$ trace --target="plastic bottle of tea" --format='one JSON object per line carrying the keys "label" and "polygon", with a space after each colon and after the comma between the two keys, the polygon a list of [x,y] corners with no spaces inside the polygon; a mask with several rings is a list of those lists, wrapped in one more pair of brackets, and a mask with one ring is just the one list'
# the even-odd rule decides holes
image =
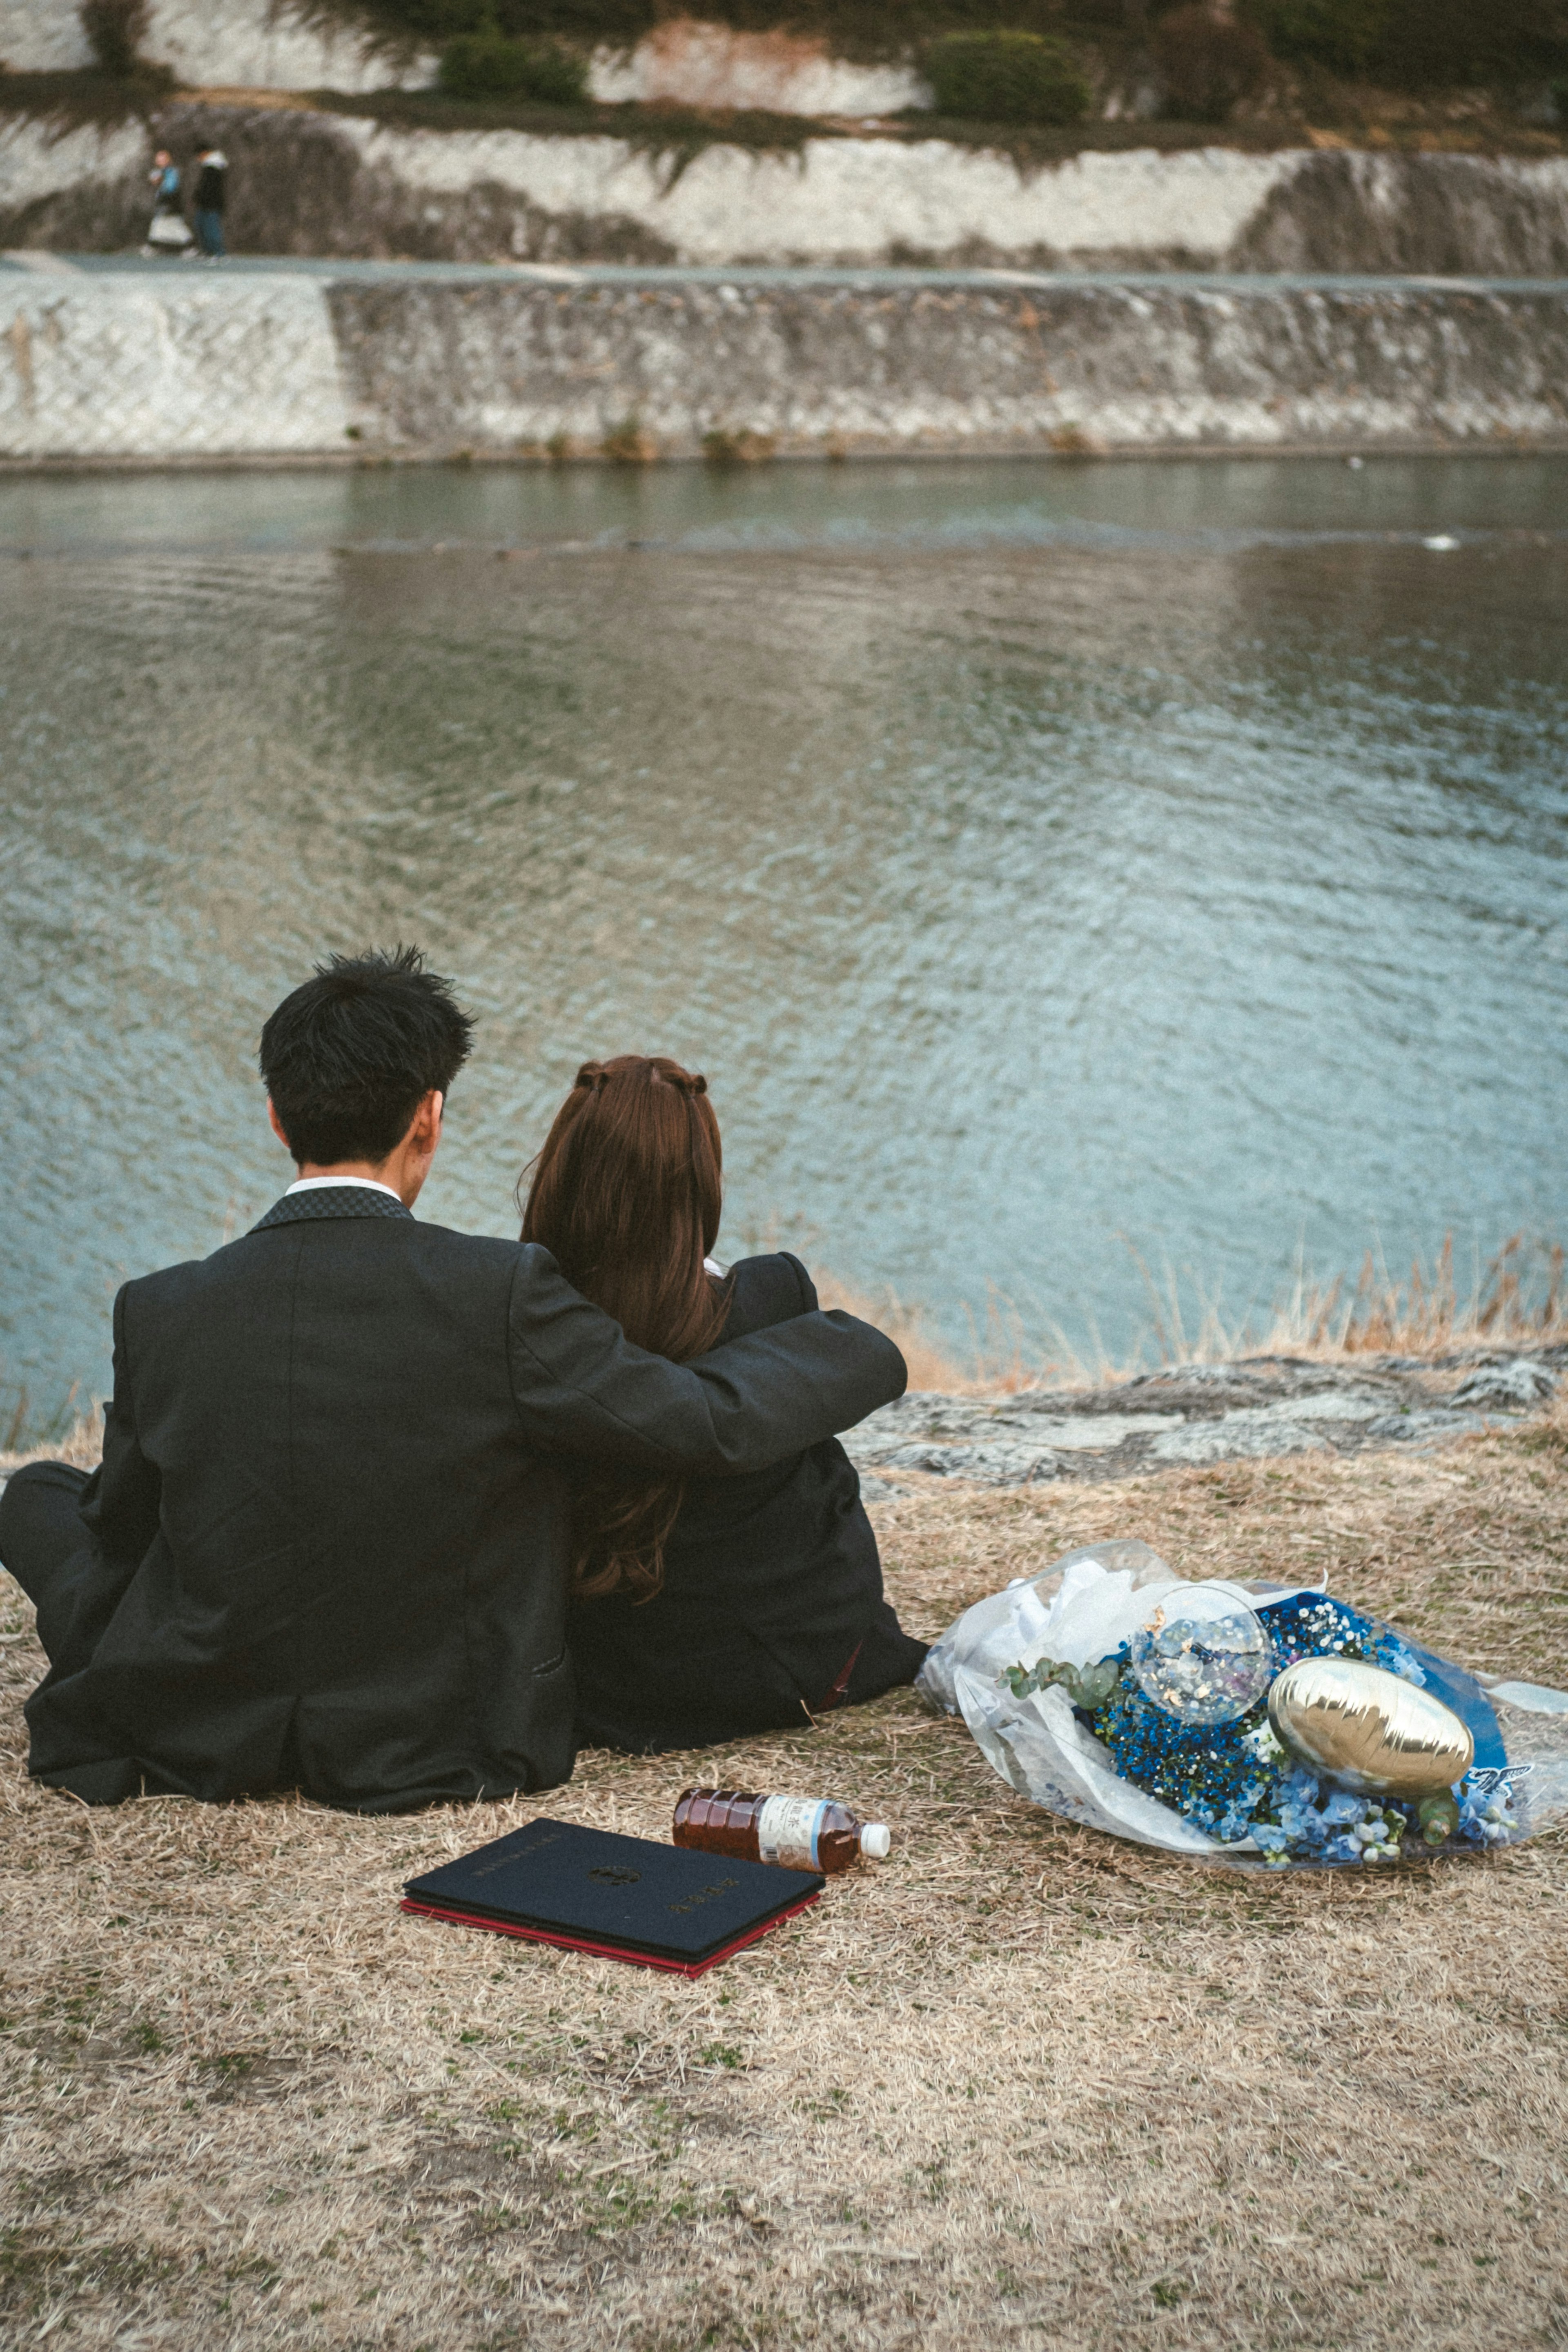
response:
{"label": "plastic bottle of tea", "polygon": [[696,1787],[684,1790],[676,1802],[672,1834],[674,1844],[785,1867],[833,1874],[847,1870],[858,1858],[884,1859],[890,1849],[890,1831],[881,1822],[862,1822],[851,1810],[834,1801],[802,1800],[781,1795]]}

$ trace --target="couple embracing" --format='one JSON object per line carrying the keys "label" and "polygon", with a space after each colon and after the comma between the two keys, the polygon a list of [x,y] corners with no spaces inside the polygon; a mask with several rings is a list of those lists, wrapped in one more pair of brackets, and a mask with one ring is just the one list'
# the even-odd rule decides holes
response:
{"label": "couple embracing", "polygon": [[40,1462],[15,1473],[0,1496],[0,1559],[33,1599],[50,1671],[27,1703],[33,1775],[93,1803],[163,1791],[217,1801],[282,1788],[365,1812],[545,1789],[567,1779],[579,1744],[650,1752],[785,1727],[911,1680],[923,1654],[884,1601],[876,1543],[837,1434],[904,1391],[905,1364],[889,1339],[847,1314],[820,1312],[805,1268],[784,1253],[720,1269],[721,1134],[703,1081],[662,1056],[585,1064],[534,1165],[519,1242],[461,1234],[414,1218],[472,1028],[447,982],[406,950],[329,961],[277,1009],[261,1034],[270,1120],[300,1175],[251,1233],[205,1258],[126,1284],[114,1303],[114,1383],[98,1472]]}

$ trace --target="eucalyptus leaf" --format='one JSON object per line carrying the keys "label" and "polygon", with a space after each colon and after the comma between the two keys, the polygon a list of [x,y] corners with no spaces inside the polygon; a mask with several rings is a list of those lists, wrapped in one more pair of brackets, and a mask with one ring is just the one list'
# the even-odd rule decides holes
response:
{"label": "eucalyptus leaf", "polygon": [[1120,1679],[1119,1670],[1111,1661],[1103,1661],[1082,1669],[1078,1678],[1081,1704],[1089,1711],[1103,1706],[1116,1687]]}

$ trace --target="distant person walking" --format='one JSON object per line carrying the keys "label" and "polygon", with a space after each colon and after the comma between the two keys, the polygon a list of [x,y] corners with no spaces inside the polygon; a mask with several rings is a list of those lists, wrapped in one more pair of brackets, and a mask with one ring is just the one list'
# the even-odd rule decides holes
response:
{"label": "distant person walking", "polygon": [[198,170],[194,196],[195,225],[204,258],[212,261],[227,257],[224,232],[227,162],[221,151],[208,143],[197,149],[196,162]]}
{"label": "distant person walking", "polygon": [[181,175],[167,150],[158,150],[148,180],[153,190],[153,209],[142,251],[144,257],[177,255],[184,258],[192,251],[193,240],[181,206]]}

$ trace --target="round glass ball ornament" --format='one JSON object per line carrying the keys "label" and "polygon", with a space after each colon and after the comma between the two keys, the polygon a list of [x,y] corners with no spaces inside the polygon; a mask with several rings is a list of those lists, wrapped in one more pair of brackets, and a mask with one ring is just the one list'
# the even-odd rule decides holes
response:
{"label": "round glass ball ornament", "polygon": [[1273,1645],[1257,1612],[1238,1587],[1213,1581],[1177,1586],[1163,1592],[1144,1623],[1131,1636],[1130,1661],[1140,1687],[1151,1701],[1185,1726],[1202,1727],[1233,1721],[1247,1712],[1267,1692],[1275,1674]]}

